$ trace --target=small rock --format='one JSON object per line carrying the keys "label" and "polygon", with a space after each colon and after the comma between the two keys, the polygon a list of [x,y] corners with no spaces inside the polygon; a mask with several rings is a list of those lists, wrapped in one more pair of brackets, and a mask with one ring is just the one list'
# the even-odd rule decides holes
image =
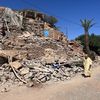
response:
{"label": "small rock", "polygon": [[21,63],[18,61],[13,61],[15,62],[11,62],[8,64],[16,69],[22,68],[20,67],[22,66]]}
{"label": "small rock", "polygon": [[29,73],[29,68],[22,68],[20,69],[21,75],[24,75]]}
{"label": "small rock", "polygon": [[34,73],[31,72],[27,73],[25,76],[24,74],[25,79],[27,79],[31,77],[32,77],[33,74]]}
{"label": "small rock", "polygon": [[41,80],[40,78],[41,82],[43,82],[43,83],[47,81],[46,77],[43,77]]}

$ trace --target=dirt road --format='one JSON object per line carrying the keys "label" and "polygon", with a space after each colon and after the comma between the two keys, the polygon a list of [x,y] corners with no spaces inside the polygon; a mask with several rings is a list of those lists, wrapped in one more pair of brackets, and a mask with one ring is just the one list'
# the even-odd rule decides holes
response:
{"label": "dirt road", "polygon": [[10,92],[2,94],[0,94],[0,100],[100,100],[100,66],[97,66],[99,67],[93,69],[93,73],[91,78],[84,78],[80,75],[77,76],[71,80],[70,81],[57,83],[46,85],[44,88],[44,86],[41,88],[32,88],[20,87],[15,89]]}

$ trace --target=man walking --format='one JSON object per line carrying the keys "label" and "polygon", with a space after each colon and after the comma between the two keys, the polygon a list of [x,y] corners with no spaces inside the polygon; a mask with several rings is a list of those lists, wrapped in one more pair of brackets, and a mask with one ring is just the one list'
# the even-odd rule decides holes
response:
{"label": "man walking", "polygon": [[91,69],[92,61],[90,57],[88,56],[86,56],[83,63],[84,67],[84,76],[87,77],[91,77]]}

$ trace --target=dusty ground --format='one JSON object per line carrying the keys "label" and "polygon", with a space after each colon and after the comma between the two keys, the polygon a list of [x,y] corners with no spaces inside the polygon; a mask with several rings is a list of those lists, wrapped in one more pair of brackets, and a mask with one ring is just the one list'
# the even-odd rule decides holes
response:
{"label": "dusty ground", "polygon": [[100,66],[97,67],[93,69],[93,73],[91,78],[84,78],[80,75],[78,75],[73,79],[69,81],[65,82],[55,83],[53,84],[49,84],[44,87],[44,86],[41,88],[31,88],[21,87],[14,89],[10,92],[4,93],[5,94],[0,94],[0,100],[100,100]]}

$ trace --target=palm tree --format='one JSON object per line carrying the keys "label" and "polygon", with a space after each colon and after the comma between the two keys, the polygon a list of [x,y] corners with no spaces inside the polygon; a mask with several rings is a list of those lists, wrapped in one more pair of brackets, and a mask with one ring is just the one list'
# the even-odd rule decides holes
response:
{"label": "palm tree", "polygon": [[85,19],[84,20],[80,20],[81,24],[81,25],[84,29],[85,35],[85,45],[86,53],[90,54],[88,53],[90,52],[89,45],[89,38],[88,40],[89,36],[88,38],[89,34],[89,29],[93,26],[94,26],[95,23],[92,23],[93,19],[89,20]]}

